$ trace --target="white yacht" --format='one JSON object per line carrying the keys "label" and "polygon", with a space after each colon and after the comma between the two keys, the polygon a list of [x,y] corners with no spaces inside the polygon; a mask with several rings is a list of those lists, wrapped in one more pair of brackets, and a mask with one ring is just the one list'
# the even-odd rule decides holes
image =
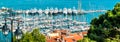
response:
{"label": "white yacht", "polygon": [[64,8],[63,10],[63,14],[67,14],[67,8]]}
{"label": "white yacht", "polygon": [[19,13],[23,13],[23,11],[21,10],[17,10],[14,12],[21,14]]}
{"label": "white yacht", "polygon": [[49,14],[49,8],[47,6],[47,10],[46,8],[44,12],[46,14]]}
{"label": "white yacht", "polygon": [[31,13],[36,13],[37,11],[37,9],[35,8],[33,9],[31,9]]}
{"label": "white yacht", "polygon": [[59,8],[58,13],[62,13],[62,9],[60,9]]}
{"label": "white yacht", "polygon": [[50,14],[53,14],[54,10],[53,8],[50,8]]}
{"label": "white yacht", "polygon": [[78,14],[78,12],[75,8],[74,6],[73,8],[73,12],[72,10],[73,14]]}
{"label": "white yacht", "polygon": [[55,14],[59,13],[58,12],[58,8],[55,8],[54,13]]}
{"label": "white yacht", "polygon": [[41,10],[40,8],[38,11],[39,14],[42,14],[43,12],[42,8]]}
{"label": "white yacht", "polygon": [[25,12],[27,15],[30,11],[31,10],[26,10]]}
{"label": "white yacht", "polygon": [[67,14],[72,14],[72,9],[70,7],[67,12],[69,13]]}

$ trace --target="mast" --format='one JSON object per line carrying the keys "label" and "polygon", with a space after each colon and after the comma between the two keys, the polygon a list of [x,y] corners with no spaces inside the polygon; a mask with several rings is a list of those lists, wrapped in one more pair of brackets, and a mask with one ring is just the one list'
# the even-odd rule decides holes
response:
{"label": "mast", "polygon": [[81,2],[80,1],[82,0],[78,0],[78,13],[82,12],[81,11]]}

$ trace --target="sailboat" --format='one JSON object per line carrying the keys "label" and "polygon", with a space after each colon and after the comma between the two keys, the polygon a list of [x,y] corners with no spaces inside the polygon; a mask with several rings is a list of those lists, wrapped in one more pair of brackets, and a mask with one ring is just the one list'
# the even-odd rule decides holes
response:
{"label": "sailboat", "polygon": [[85,12],[86,11],[81,9],[82,7],[81,8],[82,5],[80,1],[80,0],[78,2],[78,14],[84,14]]}

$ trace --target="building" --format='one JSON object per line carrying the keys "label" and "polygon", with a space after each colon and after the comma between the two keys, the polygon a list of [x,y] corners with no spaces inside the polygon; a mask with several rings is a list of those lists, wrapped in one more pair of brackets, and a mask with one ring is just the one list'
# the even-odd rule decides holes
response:
{"label": "building", "polygon": [[86,36],[87,34],[87,32],[86,31],[82,32],[71,33],[67,30],[55,30],[51,33],[48,33],[48,35],[46,37],[47,40],[45,41],[50,42],[77,42],[78,40],[82,40],[85,34]]}

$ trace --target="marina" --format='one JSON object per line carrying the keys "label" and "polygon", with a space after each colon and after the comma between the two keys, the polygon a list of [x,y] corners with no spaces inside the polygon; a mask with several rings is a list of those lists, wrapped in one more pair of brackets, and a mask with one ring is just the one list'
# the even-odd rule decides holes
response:
{"label": "marina", "polygon": [[[76,31],[75,29],[76,32],[78,28],[79,29],[82,30],[80,31],[85,30],[84,28],[86,28],[83,26],[87,25],[86,26],[88,25],[87,22],[81,22],[74,20],[73,20],[69,18],[68,17],[66,13],[65,17],[61,18],[58,18],[54,19],[53,15],[51,16],[50,17],[47,13],[47,17],[46,14],[40,14],[33,16],[30,18],[27,17],[32,16],[28,13],[23,14],[25,13],[23,13],[15,15],[17,16],[11,17],[9,15],[13,13],[8,12],[10,13],[9,14],[7,13],[2,13],[3,15],[6,14],[8,15],[8,17],[8,18],[12,18],[17,19],[18,18],[22,20],[23,21],[20,26],[22,30],[27,32],[28,30],[30,32],[31,31],[35,28],[40,28],[42,33],[46,34],[50,31],[52,30],[59,29],[61,29],[66,30],[64,29],[69,30],[72,32],[74,31],[74,29],[72,29],[76,27]],[[7,22],[9,27],[10,27],[10,21]],[[38,14],[36,13],[30,12],[32,13],[30,14]],[[7,8],[2,8],[3,11],[3,9],[7,10]],[[47,33],[43,33],[47,30],[48,32]],[[16,28],[17,25],[15,24],[14,27]],[[17,22],[12,22],[15,23],[16,23]],[[56,11],[55,13],[57,14]],[[2,20],[4,21],[4,19]],[[12,10],[11,9],[11,11],[12,11]],[[14,12],[14,11],[13,10],[13,12]],[[15,13],[16,13],[16,12],[15,11]],[[22,14],[22,15],[21,16],[21,14]],[[3,23],[4,23],[5,22],[3,22]],[[80,26],[80,27],[79,28],[79,26]],[[89,29],[89,26],[88,27]],[[15,29],[14,28],[14,30],[15,30]],[[44,29],[45,29],[45,30],[44,31]],[[48,30],[49,30],[49,31],[48,31]],[[72,30],[73,30],[73,31],[72,31]]]}
{"label": "marina", "polygon": [[[105,10],[94,10],[86,11],[80,10],[76,10],[74,6],[73,9],[69,8],[70,9],[65,8],[62,10],[63,9],[54,8],[56,9],[52,8],[48,9],[50,8],[48,8],[44,10],[40,9],[36,9],[36,8],[28,10],[14,10],[9,8],[3,7],[2,7],[0,11],[1,14],[1,19],[2,18],[5,16],[2,16],[3,15],[7,16],[7,18],[19,19],[18,18],[23,22],[19,24],[21,24],[20,27],[24,33],[26,32],[30,32],[35,28],[39,28],[41,33],[45,34],[46,36],[48,32],[49,34],[49,32],[57,29],[58,31],[58,29],[61,30],[61,29],[64,30],[69,30],[71,32],[79,32],[88,30],[90,27],[89,28],[89,23],[88,23],[85,21],[78,21],[74,19],[76,19],[74,15],[80,15],[78,14],[83,15],[87,13],[101,12],[105,12]],[[14,27],[13,31],[14,33],[17,27],[16,23],[18,22],[14,22],[13,21],[14,25],[13,27]],[[11,27],[11,25],[9,24],[11,24],[9,20],[8,22],[7,22],[9,27]],[[2,24],[5,22],[2,22],[1,25],[2,27]],[[4,21],[4,19],[3,19],[0,21]],[[7,10],[5,13],[4,10]],[[59,16],[59,15],[63,15],[64,16]],[[57,17],[55,17],[56,14]],[[83,17],[84,19],[86,18],[84,17]]]}
{"label": "marina", "polygon": [[[85,34],[86,35],[88,30],[90,29],[90,23],[94,18],[99,16],[99,15],[103,14],[109,10],[113,9],[113,5],[118,1],[109,1],[109,0],[102,2],[100,1],[102,0],[48,0],[50,1],[46,0],[17,0],[18,1],[14,0],[0,0],[0,37],[1,35],[0,40],[2,42],[11,42],[13,35],[12,34],[18,29],[22,30],[24,32],[22,33],[30,32],[34,31],[32,30],[38,28],[40,32],[41,33],[46,36],[47,40],[49,40],[50,38],[50,42],[52,40],[54,39],[51,39],[53,36],[53,38],[55,37],[56,39],[53,40],[62,40],[58,38],[60,38],[64,35],[64,40],[62,41],[68,40],[66,39],[71,39],[73,42],[73,37],[75,41],[76,40],[83,39],[83,35]],[[7,26],[10,30],[8,34],[8,35],[5,36],[3,33],[2,28],[5,24],[6,22]],[[108,1],[111,2],[108,5]],[[19,21],[19,25],[18,27],[18,23]],[[100,2],[102,3],[97,3]],[[80,39],[75,39],[78,38]],[[65,35],[64,33],[65,31]],[[61,34],[62,32],[63,34]],[[109,5],[110,4],[112,5]]]}

